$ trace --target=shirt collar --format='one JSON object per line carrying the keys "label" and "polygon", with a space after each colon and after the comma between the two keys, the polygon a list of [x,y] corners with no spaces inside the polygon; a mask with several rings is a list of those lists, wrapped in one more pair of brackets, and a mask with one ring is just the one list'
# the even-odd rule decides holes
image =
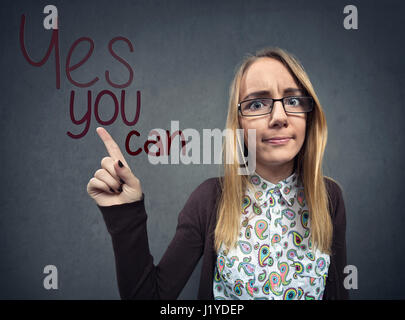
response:
{"label": "shirt collar", "polygon": [[[256,201],[258,201],[260,205],[264,203],[268,198],[270,194],[281,195],[290,207],[294,204],[294,200],[297,189],[297,187],[300,187],[299,179],[297,174],[295,170],[289,177],[282,180],[275,184],[265,179],[261,176],[255,171],[250,177],[250,180],[256,188],[254,192],[254,196]],[[277,202],[278,197],[275,197]]]}

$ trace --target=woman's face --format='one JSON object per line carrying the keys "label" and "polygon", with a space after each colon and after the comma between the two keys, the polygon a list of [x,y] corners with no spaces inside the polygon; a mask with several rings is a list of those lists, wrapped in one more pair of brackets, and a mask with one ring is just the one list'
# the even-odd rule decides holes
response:
{"label": "woman's face", "polygon": [[[305,140],[306,118],[306,113],[298,114],[285,114],[281,100],[274,103],[271,114],[253,117],[244,117],[239,114],[239,122],[244,131],[244,141],[248,146],[247,129],[256,129],[256,168],[262,168],[268,166],[293,165],[294,158],[300,150]],[[297,95],[304,95],[296,82],[286,67],[279,61],[275,59],[264,57],[257,60],[250,66],[243,76],[241,84],[239,102],[257,96],[249,96],[253,93],[259,91],[267,91],[267,94],[258,95],[257,97],[267,97],[278,99],[286,96]],[[278,144],[268,140],[276,137],[287,137],[291,138],[287,142]]]}

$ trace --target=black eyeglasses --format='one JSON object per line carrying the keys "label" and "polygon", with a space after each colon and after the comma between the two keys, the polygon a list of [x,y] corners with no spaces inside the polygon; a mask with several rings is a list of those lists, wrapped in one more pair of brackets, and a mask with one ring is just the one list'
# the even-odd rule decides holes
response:
{"label": "black eyeglasses", "polygon": [[313,110],[314,103],[314,99],[312,97],[304,96],[291,96],[278,99],[266,98],[257,98],[245,100],[238,103],[238,110],[242,116],[258,116],[267,114],[271,113],[274,105],[274,101],[281,101],[285,112],[288,113],[305,113],[309,112]]}

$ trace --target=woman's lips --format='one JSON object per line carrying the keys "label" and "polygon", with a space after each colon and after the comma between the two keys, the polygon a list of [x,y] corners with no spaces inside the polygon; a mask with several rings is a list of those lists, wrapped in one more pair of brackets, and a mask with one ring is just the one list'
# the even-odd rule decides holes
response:
{"label": "woman's lips", "polygon": [[269,139],[263,140],[263,142],[275,145],[280,145],[288,143],[291,139],[292,138],[271,138],[273,139]]}

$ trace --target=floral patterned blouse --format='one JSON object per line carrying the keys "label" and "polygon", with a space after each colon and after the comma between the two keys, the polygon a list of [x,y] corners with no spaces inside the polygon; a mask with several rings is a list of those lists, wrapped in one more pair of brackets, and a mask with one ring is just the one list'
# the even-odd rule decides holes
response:
{"label": "floral patterned blouse", "polygon": [[312,248],[312,244],[309,240],[310,232],[310,225],[309,212],[306,203],[303,185],[295,171],[292,175],[276,184],[271,183],[255,173],[249,177],[257,190],[247,190],[243,200],[241,218],[241,230],[236,247],[227,252],[221,247],[218,253],[214,276],[213,291],[215,299],[263,299],[282,299],[286,300],[299,299],[309,300],[322,299],[325,287],[330,261],[330,256]]}

